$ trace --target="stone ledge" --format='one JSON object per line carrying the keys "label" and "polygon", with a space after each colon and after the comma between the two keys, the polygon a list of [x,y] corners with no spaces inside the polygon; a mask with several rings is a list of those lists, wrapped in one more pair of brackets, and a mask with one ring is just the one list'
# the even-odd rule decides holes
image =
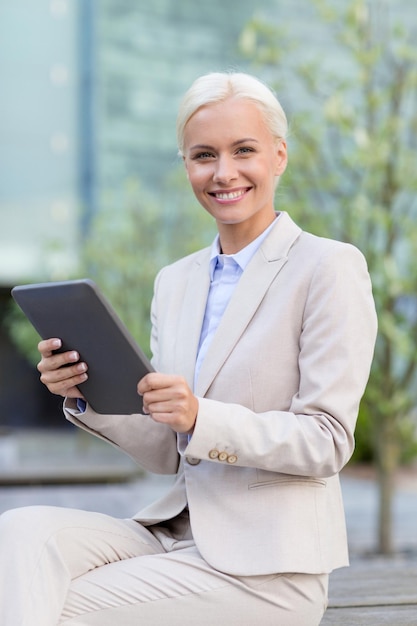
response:
{"label": "stone ledge", "polygon": [[17,485],[119,482],[133,480],[144,474],[142,468],[120,450],[108,443],[76,429],[68,431],[38,430],[15,431],[0,437],[0,485],[7,486]]}

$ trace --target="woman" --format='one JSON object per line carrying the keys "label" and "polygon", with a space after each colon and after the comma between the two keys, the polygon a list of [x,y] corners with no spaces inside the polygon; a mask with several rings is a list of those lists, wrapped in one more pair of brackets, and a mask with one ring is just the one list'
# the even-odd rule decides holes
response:
{"label": "woman", "polygon": [[319,238],[302,231],[285,212],[274,212],[274,190],[287,165],[286,116],[272,92],[256,78],[240,73],[214,73],[199,78],[186,93],[178,115],[178,144],[195,197],[217,222],[218,234],[211,248],[197,252],[163,269],[156,278],[152,310],[152,347],[155,370],[138,382],[138,393],[144,397],[144,415],[122,416],[98,415],[81,401],[77,386],[88,377],[88,364],[80,363],[77,352],[54,354],[59,338],[39,343],[41,381],[54,393],[66,396],[64,408],[67,419],[124,450],[150,471],[178,476],[168,495],[127,521],[99,514],[47,507],[33,507],[5,513],[1,525],[2,579],[0,583],[2,622],[5,626],[65,624],[69,626],[163,624],[172,626],[188,624],[211,625],[219,621],[238,626],[252,625],[317,626],[326,608],[328,572],[348,564],[346,535],[338,474],[352,454],[358,408],[369,374],[376,332],[376,318],[367,266],[361,253],[351,245]]}

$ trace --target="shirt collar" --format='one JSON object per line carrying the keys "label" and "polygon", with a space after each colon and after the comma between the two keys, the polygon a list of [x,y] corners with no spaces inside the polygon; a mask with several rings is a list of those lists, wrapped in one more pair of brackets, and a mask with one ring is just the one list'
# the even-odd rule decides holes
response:
{"label": "shirt collar", "polygon": [[218,258],[221,256],[232,258],[240,268],[243,271],[249,263],[252,258],[272,229],[280,215],[278,212],[275,219],[269,227],[262,232],[258,237],[241,250],[234,254],[230,255],[225,255],[220,252],[220,245],[219,234],[217,234],[211,246],[210,259],[209,264],[210,279],[213,280],[215,270]]}

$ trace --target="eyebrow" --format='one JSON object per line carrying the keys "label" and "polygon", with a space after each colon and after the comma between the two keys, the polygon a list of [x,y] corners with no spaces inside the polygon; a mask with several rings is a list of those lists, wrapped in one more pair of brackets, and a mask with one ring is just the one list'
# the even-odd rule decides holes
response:
{"label": "eyebrow", "polygon": [[[260,143],[257,139],[249,137],[241,139],[237,140],[231,144],[233,148],[234,147],[241,144],[249,142]],[[191,147],[190,146],[190,151],[199,150],[214,150],[213,146],[208,145],[204,144],[197,144]]]}

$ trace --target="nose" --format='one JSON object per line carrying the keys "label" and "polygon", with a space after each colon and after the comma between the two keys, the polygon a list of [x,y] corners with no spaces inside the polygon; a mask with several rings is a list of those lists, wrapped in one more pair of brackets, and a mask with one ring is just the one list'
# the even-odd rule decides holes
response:
{"label": "nose", "polygon": [[219,156],[216,161],[214,174],[213,177],[213,181],[217,183],[228,183],[233,180],[237,179],[238,175],[236,164],[234,160],[231,156],[226,155],[222,156]]}

